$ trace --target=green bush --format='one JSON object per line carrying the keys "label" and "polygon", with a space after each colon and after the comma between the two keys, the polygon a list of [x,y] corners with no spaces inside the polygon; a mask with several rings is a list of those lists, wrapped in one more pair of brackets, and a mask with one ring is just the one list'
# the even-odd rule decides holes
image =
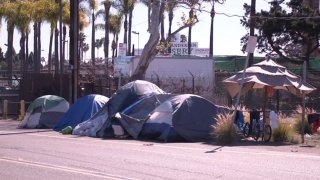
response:
{"label": "green bush", "polygon": [[[301,117],[297,118],[296,118],[294,126],[294,130],[299,133],[301,132],[302,122],[303,121],[299,118]],[[307,119],[305,119],[304,124],[304,133],[307,134],[312,134],[312,126],[309,124]]]}
{"label": "green bush", "polygon": [[234,125],[233,120],[232,114],[220,114],[216,119],[216,123],[217,124],[213,125],[213,134],[218,143],[223,144],[231,144],[237,140],[239,139],[239,137],[237,133],[237,127]]}
{"label": "green bush", "polygon": [[277,142],[287,142],[291,140],[292,138],[292,129],[289,124],[285,123],[279,123],[278,127],[274,129],[273,128],[272,136],[274,141]]}

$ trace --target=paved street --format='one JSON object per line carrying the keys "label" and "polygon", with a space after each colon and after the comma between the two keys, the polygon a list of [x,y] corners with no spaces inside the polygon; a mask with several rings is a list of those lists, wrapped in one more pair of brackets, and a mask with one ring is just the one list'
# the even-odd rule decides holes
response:
{"label": "paved street", "polygon": [[18,121],[0,120],[0,175],[1,179],[81,179],[213,179],[217,178],[222,179],[318,179],[320,166],[320,157],[318,153],[308,153],[298,152],[294,149],[285,152],[273,150],[269,148],[250,146],[219,146],[201,143],[171,143],[151,142],[131,140],[115,140],[84,137],[80,137],[69,135],[62,135],[51,130],[17,129]]}

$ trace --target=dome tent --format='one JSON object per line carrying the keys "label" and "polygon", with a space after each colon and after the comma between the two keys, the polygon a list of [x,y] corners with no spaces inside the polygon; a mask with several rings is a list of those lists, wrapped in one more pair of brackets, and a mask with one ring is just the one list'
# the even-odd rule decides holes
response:
{"label": "dome tent", "polygon": [[70,126],[73,128],[77,126],[78,124],[83,122],[91,117],[96,113],[108,102],[109,98],[105,96],[96,94],[89,94],[91,95],[84,96],[78,99],[63,116],[54,128],[55,131],[60,131],[64,128],[68,126]]}
{"label": "dome tent", "polygon": [[130,135],[136,139],[153,139],[167,141],[178,141],[185,140],[194,142],[195,141],[206,141],[212,139],[212,127],[216,122],[215,118],[221,113],[229,113],[232,111],[222,106],[216,105],[200,96],[191,94],[183,94],[179,95],[169,95],[165,96],[161,95],[153,95],[145,98],[129,107],[120,113],[120,119],[121,124]]}
{"label": "dome tent", "polygon": [[63,98],[58,96],[52,95],[46,95],[37,98],[30,104],[26,112],[26,114],[19,126],[21,128],[52,128],[57,124],[59,120],[63,115],[69,108],[69,103]]}
{"label": "dome tent", "polygon": [[114,133],[111,127],[113,122],[112,120],[116,113],[123,111],[124,109],[146,96],[153,94],[167,94],[153,83],[146,81],[141,80],[137,80],[128,83],[121,87],[111,96],[109,100],[103,108],[92,117],[86,121],[80,124],[74,129],[73,134],[80,135],[92,136],[105,137]]}

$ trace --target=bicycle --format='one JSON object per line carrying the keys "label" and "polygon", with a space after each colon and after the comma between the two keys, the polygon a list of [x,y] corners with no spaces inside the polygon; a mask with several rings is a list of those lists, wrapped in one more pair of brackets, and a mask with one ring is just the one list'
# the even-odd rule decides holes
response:
{"label": "bicycle", "polygon": [[246,138],[247,138],[251,135],[256,141],[261,137],[262,141],[269,142],[271,138],[272,132],[271,126],[267,124],[266,125],[262,118],[258,120],[254,119],[253,121],[253,125],[250,134],[250,123],[246,122],[243,129],[243,133]]}

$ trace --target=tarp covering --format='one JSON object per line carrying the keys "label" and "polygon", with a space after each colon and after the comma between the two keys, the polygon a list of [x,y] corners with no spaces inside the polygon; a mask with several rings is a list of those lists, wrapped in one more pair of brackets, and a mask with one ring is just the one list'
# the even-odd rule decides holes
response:
{"label": "tarp covering", "polygon": [[284,67],[271,60],[266,60],[247,68],[244,76],[243,70],[232,76],[228,78],[223,81],[229,93],[232,97],[236,96],[240,90],[241,82],[243,78],[243,93],[245,93],[251,89],[260,89],[266,87],[270,87],[274,89],[281,89],[286,90],[297,96],[300,96],[302,92],[309,93],[316,89],[309,84],[305,82],[298,76],[294,74],[289,71]]}
{"label": "tarp covering", "polygon": [[105,137],[113,134],[112,125],[113,118],[115,114],[122,111],[129,106],[140,99],[146,96],[153,94],[167,94],[154,84],[149,82],[140,80],[136,80],[129,83],[125,85],[120,88],[111,96],[109,100],[101,110],[92,117],[86,121],[78,125],[74,130],[73,134],[91,136]]}
{"label": "tarp covering", "polygon": [[21,128],[52,128],[57,124],[59,120],[69,108],[69,103],[63,98],[58,96],[52,95],[46,95],[37,98],[30,104],[26,112],[26,114],[24,118],[19,126]]}
{"label": "tarp covering", "polygon": [[96,113],[108,102],[109,98],[105,96],[96,94],[92,94],[90,95],[84,96],[78,99],[70,108],[64,115],[60,120],[58,124],[54,127],[54,130],[59,131],[68,126],[70,126],[74,129],[78,124],[83,122],[87,120],[93,116]]}
{"label": "tarp covering", "polygon": [[[137,139],[140,138],[154,139],[166,141],[174,141],[183,139],[189,141],[206,141],[212,139],[212,127],[215,123],[215,119],[219,113],[226,112],[230,112],[228,109],[214,104],[200,96],[189,94],[184,94],[182,95],[171,95],[163,96],[159,95],[147,97],[124,110],[121,114],[120,122],[126,131],[133,137]],[[149,107],[143,110],[143,107]]]}

